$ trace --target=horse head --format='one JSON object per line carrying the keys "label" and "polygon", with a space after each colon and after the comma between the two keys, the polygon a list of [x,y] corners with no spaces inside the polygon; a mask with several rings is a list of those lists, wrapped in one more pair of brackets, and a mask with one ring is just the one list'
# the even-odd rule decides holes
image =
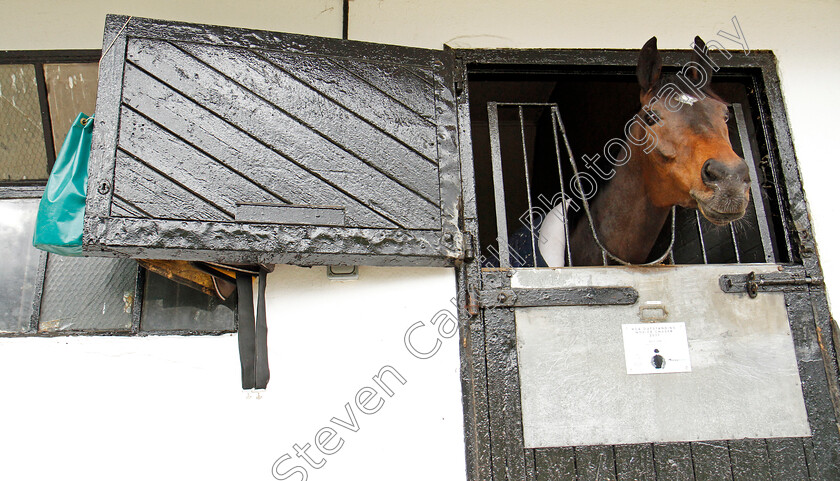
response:
{"label": "horse head", "polygon": [[[732,149],[727,128],[728,105],[708,88],[712,73],[707,60],[698,55],[698,51],[705,51],[705,44],[699,37],[695,37],[696,48],[691,61],[676,75],[662,76],[662,63],[655,36],[642,47],[636,72],[641,89],[640,99],[643,107],[639,115],[646,125],[635,125],[637,135],[648,135],[656,140],[655,146],[645,149],[642,166],[642,175],[646,192],[651,202],[658,207],[680,206],[699,209],[703,216],[716,225],[724,225],[743,217],[749,201],[749,171],[745,162]],[[640,129],[649,129],[646,134]]]}

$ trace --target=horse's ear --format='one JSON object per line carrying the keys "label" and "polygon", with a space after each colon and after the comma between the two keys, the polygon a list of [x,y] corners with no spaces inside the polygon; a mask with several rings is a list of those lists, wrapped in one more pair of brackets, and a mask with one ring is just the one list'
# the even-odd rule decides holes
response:
{"label": "horse's ear", "polygon": [[636,72],[638,80],[643,92],[647,92],[653,88],[658,82],[660,78],[662,65],[661,58],[657,48],[657,38],[654,36],[646,42],[642,48],[640,53]]}
{"label": "horse's ear", "polygon": [[[698,52],[706,52],[706,44],[699,36],[695,36],[694,43],[695,47],[692,56],[691,61],[697,64],[704,70],[706,83],[703,87],[707,86],[710,83],[712,72],[708,67],[705,61]],[[696,85],[702,80],[700,73],[694,68],[688,69],[688,78]]]}

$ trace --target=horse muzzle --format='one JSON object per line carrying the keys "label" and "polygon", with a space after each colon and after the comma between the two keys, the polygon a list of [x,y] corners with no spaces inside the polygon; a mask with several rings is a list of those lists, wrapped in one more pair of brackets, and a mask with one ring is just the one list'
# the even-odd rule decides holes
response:
{"label": "horse muzzle", "polygon": [[720,211],[711,206],[698,201],[698,208],[702,215],[713,224],[720,226],[726,225],[743,217],[746,211],[746,208],[735,211]]}
{"label": "horse muzzle", "polygon": [[698,208],[703,215],[712,223],[718,225],[725,225],[739,219],[744,215],[749,202],[749,185],[750,180],[748,168],[743,160],[725,162],[715,159],[708,159],[704,164],[701,170],[701,177],[704,184],[709,190],[703,193],[692,192],[692,195],[697,202]]}

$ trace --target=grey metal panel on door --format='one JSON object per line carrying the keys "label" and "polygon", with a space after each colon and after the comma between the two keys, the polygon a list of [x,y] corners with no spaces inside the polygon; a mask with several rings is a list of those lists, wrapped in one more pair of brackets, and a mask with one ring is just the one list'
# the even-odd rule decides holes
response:
{"label": "grey metal panel on door", "polygon": [[[460,171],[457,149],[452,56],[446,52],[250,30],[108,15],[91,163],[85,235],[85,250],[96,255],[120,254],[141,257],[306,264],[347,262],[346,253],[357,263],[450,265],[463,256],[458,214]],[[327,206],[344,212],[325,220],[313,214],[315,228],[299,228],[307,222],[279,214],[286,205],[316,213]],[[243,216],[242,205],[260,205],[261,215]],[[353,246],[344,252],[335,245]]]}
{"label": "grey metal panel on door", "polygon": [[[555,288],[632,285],[639,291],[639,304],[628,306],[576,306],[519,308],[515,309],[524,438],[526,448],[756,438],[811,436],[783,293],[764,293],[752,300],[745,294],[726,294],[717,286],[721,274],[779,271],[775,265],[725,265],[721,266],[671,266],[651,269],[613,267],[552,270],[517,270],[510,282],[514,288]],[[685,322],[691,365],[690,373],[627,374],[621,325],[642,323],[641,317],[659,317],[668,323]],[[662,316],[647,316],[644,307],[664,306]],[[645,304],[657,300],[663,304]]]}

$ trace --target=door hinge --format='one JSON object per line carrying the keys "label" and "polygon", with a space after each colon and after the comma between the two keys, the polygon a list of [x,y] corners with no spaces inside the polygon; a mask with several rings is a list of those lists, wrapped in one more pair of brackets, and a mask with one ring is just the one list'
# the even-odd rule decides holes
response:
{"label": "door hinge", "polygon": [[719,284],[722,291],[728,293],[741,293],[745,292],[752,298],[757,297],[758,292],[802,292],[807,291],[809,286],[822,286],[825,280],[821,277],[811,277],[804,274],[785,272],[758,274],[751,272],[747,274],[732,274],[722,275],[719,280]]}
{"label": "door hinge", "polygon": [[473,244],[473,236],[468,232],[463,232],[464,258],[466,261],[470,261],[474,259],[475,254],[475,250]]}
{"label": "door hinge", "polygon": [[503,289],[490,289],[481,291],[479,298],[479,305],[483,308],[561,306],[586,305],[633,305],[638,299],[638,293],[633,287],[575,287],[571,288],[525,288]]}

